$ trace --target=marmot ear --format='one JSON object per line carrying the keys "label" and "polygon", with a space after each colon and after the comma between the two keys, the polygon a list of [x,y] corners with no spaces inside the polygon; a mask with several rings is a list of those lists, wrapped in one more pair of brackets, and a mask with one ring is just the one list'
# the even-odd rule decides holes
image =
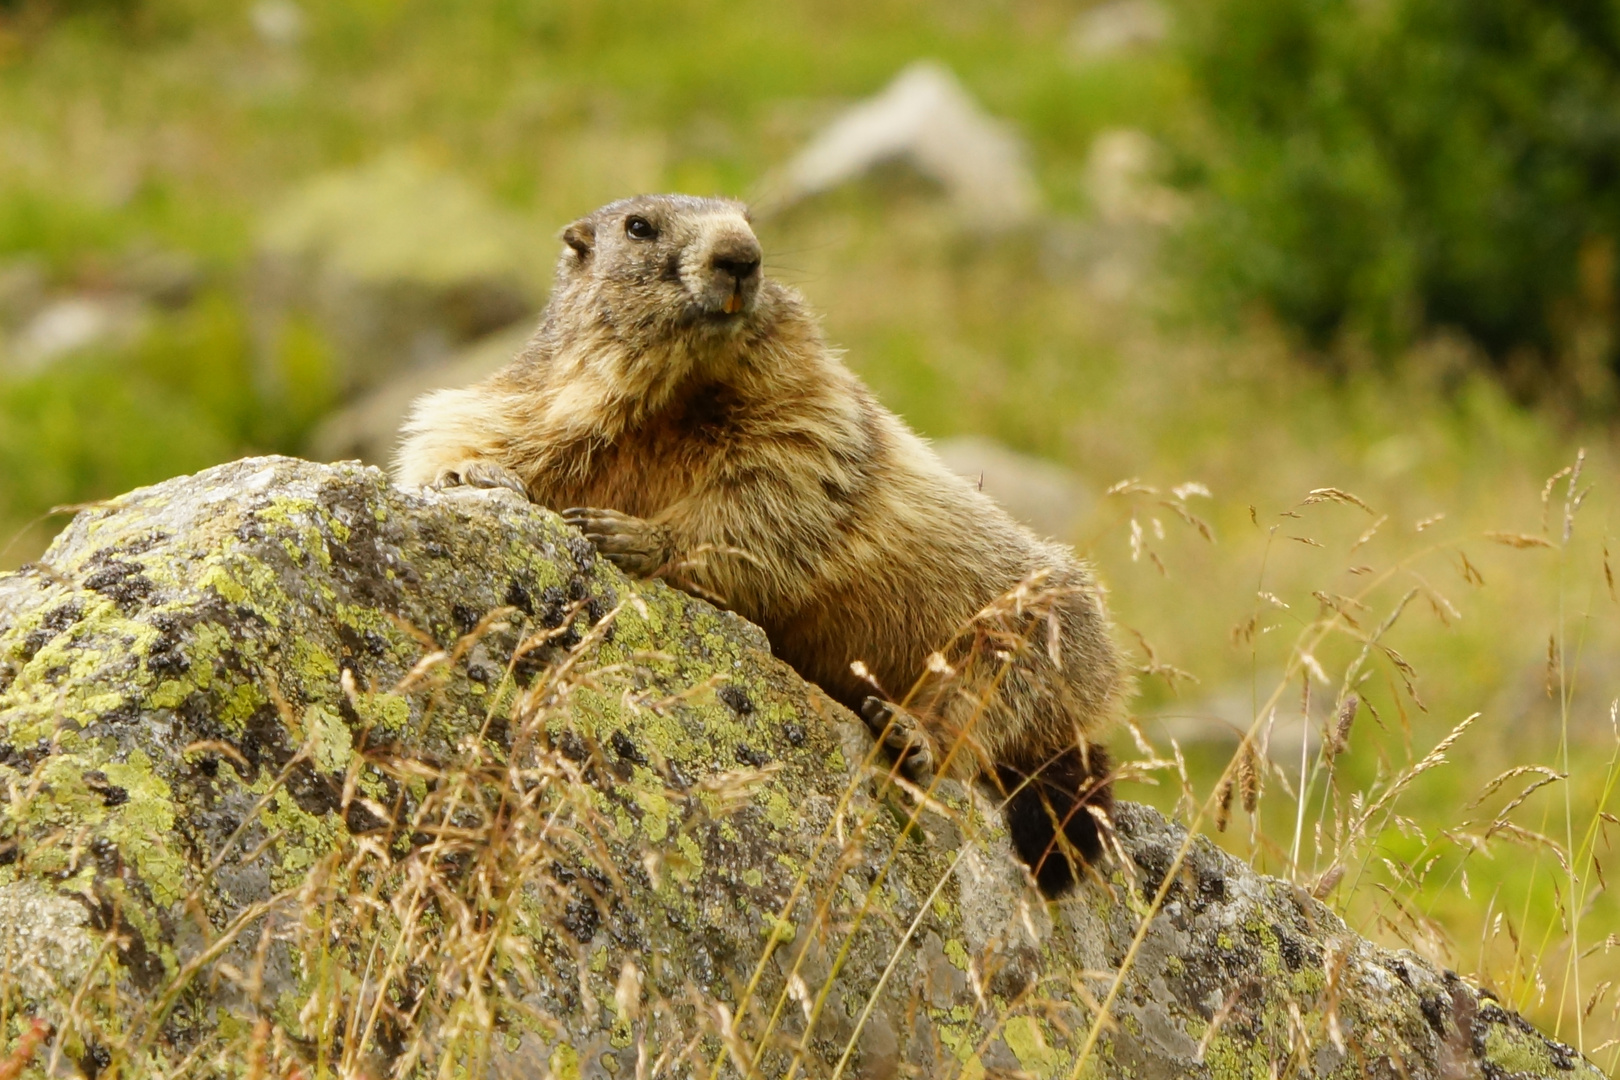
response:
{"label": "marmot ear", "polygon": [[588,221],[582,220],[569,225],[562,234],[562,239],[573,251],[579,261],[583,262],[591,253],[595,238],[595,226]]}

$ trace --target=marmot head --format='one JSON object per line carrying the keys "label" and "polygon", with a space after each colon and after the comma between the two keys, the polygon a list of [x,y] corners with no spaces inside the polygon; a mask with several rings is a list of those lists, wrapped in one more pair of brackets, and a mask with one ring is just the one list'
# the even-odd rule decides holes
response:
{"label": "marmot head", "polygon": [[761,247],[750,226],[747,207],[732,200],[674,195],[647,195],[616,201],[570,224],[561,235],[566,245],[559,262],[555,294],[571,306],[582,301],[623,336],[666,335],[686,330],[704,336],[732,337],[743,327],[756,324],[762,297]]}

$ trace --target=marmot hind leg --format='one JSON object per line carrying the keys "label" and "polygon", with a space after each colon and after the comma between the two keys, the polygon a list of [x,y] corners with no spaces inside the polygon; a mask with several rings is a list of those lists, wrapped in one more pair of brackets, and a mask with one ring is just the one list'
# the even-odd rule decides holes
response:
{"label": "marmot hind leg", "polygon": [[1043,895],[1052,899],[1068,891],[1077,882],[1079,869],[1071,860],[1071,851],[1087,864],[1095,863],[1103,851],[1102,826],[1092,810],[1109,815],[1114,801],[1109,780],[1110,763],[1105,750],[1094,744],[1081,744],[1065,749],[1045,760],[1027,764],[997,763],[994,778],[1007,798],[1004,808],[1005,820],[1015,852],[1030,868]]}

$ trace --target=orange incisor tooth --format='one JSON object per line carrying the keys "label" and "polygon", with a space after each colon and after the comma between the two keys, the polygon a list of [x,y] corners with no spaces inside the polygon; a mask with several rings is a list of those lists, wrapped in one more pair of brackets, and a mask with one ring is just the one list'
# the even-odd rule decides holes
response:
{"label": "orange incisor tooth", "polygon": [[734,314],[740,311],[743,304],[740,292],[733,292],[727,299],[724,305],[724,311],[729,314]]}

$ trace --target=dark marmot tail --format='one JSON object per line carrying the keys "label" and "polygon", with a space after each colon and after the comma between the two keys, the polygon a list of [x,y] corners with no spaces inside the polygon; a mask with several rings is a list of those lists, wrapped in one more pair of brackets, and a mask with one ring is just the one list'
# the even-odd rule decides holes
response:
{"label": "dark marmot tail", "polygon": [[1013,847],[1033,872],[1039,886],[1047,896],[1058,896],[1075,882],[1074,868],[1058,837],[1060,830],[1067,844],[1084,863],[1095,863],[1103,851],[1102,825],[1096,815],[1111,816],[1113,802],[1107,753],[1100,746],[1089,744],[1064,749],[1045,762],[1023,767],[1008,763],[997,763],[994,777],[1005,799],[1004,814]]}
{"label": "dark marmot tail", "polygon": [[799,294],[762,274],[762,252],[743,205],[725,200],[650,195],[613,203],[567,226],[551,299],[534,339],[510,366],[478,385],[422,397],[406,425],[395,471],[401,483],[505,485],[565,514],[616,565],[724,604],[764,627],[777,654],[839,701],[861,712],[915,765],[983,778],[1011,795],[1006,815],[1018,850],[1050,896],[1075,879],[1068,855],[1095,858],[1109,797],[1107,762],[1092,740],[1119,711],[1127,686],[1099,582],[1069,548],[1039,539],[951,471],[837,359]]}

